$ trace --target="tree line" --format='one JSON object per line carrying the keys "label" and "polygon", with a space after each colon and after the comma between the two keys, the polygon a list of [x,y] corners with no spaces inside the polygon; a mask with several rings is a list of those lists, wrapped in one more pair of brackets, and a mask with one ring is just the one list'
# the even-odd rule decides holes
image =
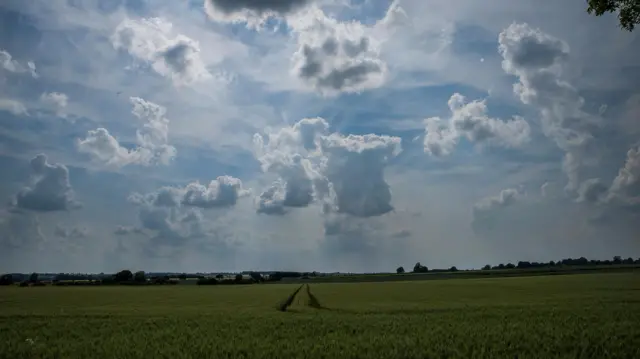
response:
{"label": "tree line", "polygon": [[[576,258],[568,258],[557,261],[539,262],[520,261],[515,264],[511,263],[494,265],[493,266],[488,264],[482,267],[482,270],[496,270],[517,269],[540,268],[571,267],[569,266],[578,267],[603,266],[620,265],[640,265],[640,258],[636,259],[630,258],[624,259],[620,256],[615,256],[610,260],[590,260],[584,257]],[[454,266],[453,266],[448,269],[430,269],[419,262],[417,262],[414,266],[412,273],[443,272],[455,272],[459,270]],[[400,274],[405,273],[405,269],[401,266],[396,269],[396,273]]]}
{"label": "tree line", "polygon": [[306,278],[318,275],[318,272],[303,272],[281,271],[271,272],[264,274],[257,272],[243,272],[244,274],[225,275],[219,274],[212,276],[196,275],[183,273],[171,276],[167,274],[163,275],[149,275],[143,271],[132,272],[131,270],[126,269],[113,274],[100,273],[99,275],[75,273],[59,273],[50,280],[42,280],[37,272],[27,276],[12,274],[5,274],[0,277],[0,285],[18,285],[23,287],[32,286],[41,286],[45,285],[64,286],[107,285],[173,285],[189,279],[196,280],[196,284],[201,285],[234,284],[248,284],[280,281],[285,278]]}

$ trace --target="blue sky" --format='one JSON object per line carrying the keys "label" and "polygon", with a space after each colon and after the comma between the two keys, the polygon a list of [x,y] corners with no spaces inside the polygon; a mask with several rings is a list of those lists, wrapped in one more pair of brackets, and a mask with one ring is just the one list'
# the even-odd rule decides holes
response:
{"label": "blue sky", "polygon": [[488,263],[580,257],[640,256],[640,243],[637,238],[640,195],[638,35],[619,29],[615,15],[590,17],[582,0],[543,4],[535,1],[320,0],[252,1],[193,0],[189,1],[91,0],[32,2],[8,0],[0,4],[0,162],[0,195],[7,199],[0,211],[0,271],[113,271],[121,268],[186,271],[277,269],[337,271],[384,271],[421,262],[430,267],[478,267]]}

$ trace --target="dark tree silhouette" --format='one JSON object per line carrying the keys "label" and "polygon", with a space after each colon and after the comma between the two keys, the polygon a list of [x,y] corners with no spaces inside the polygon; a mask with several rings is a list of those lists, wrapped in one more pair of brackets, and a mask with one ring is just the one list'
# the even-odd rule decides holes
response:
{"label": "dark tree silhouette", "polygon": [[397,274],[401,274],[406,272],[405,271],[403,267],[401,266],[396,269]]}
{"label": "dark tree silhouette", "polygon": [[424,273],[428,272],[428,267],[421,265],[421,263],[419,262],[417,262],[414,267],[413,272],[416,273]]}
{"label": "dark tree silhouette", "polygon": [[618,18],[620,27],[628,31],[633,31],[636,25],[640,23],[640,0],[588,0],[588,7],[587,12],[596,16],[600,16],[606,13],[618,12]]}
{"label": "dark tree silhouette", "polygon": [[14,284],[13,276],[10,274],[5,274],[0,277],[0,285],[10,285]]}
{"label": "dark tree silhouette", "polygon": [[115,274],[114,279],[118,282],[124,282],[133,280],[133,273],[129,270],[123,270]]}
{"label": "dark tree silhouette", "polygon": [[31,283],[35,283],[38,282],[38,274],[36,273],[32,273],[29,278],[29,280]]}
{"label": "dark tree silhouette", "polygon": [[144,282],[146,281],[145,272],[143,271],[139,271],[135,273],[134,277],[134,281],[139,282]]}

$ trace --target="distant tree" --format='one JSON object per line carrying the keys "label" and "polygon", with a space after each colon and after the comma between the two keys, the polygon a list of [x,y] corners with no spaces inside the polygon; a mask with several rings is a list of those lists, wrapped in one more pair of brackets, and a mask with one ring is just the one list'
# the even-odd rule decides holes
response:
{"label": "distant tree", "polygon": [[263,282],[264,280],[264,279],[260,273],[256,272],[250,272],[249,274],[252,279],[257,282]]}
{"label": "distant tree", "polygon": [[10,274],[5,274],[1,276],[0,277],[0,285],[5,285],[3,286],[15,284],[14,283],[13,276]]}
{"label": "distant tree", "polygon": [[419,262],[417,262],[414,267],[413,270],[414,273],[424,273],[428,272],[428,267],[421,265],[421,263]]}
{"label": "distant tree", "polygon": [[491,265],[488,264],[486,265],[481,269],[484,270],[491,270],[492,266],[491,268]]}
{"label": "distant tree", "polygon": [[498,265],[498,269],[505,269],[505,265],[501,263]]}
{"label": "distant tree", "polygon": [[217,279],[223,279],[224,277],[225,276],[221,274],[218,274],[214,277]]}
{"label": "distant tree", "polygon": [[623,263],[622,262],[621,256],[614,256],[613,260],[613,264],[617,264],[616,265]]}
{"label": "distant tree", "polygon": [[511,269],[515,268],[515,265],[511,263],[509,263],[504,267],[507,269]]}
{"label": "distant tree", "polygon": [[145,273],[144,271],[137,271],[134,276],[134,281],[137,282],[146,282],[146,278]]}
{"label": "distant tree", "polygon": [[449,271],[454,272],[458,271],[457,267],[455,266],[451,266],[453,267],[450,267]]}
{"label": "distant tree", "polygon": [[235,281],[237,282],[241,282],[243,279],[243,278],[242,274],[237,274],[235,277]]}
{"label": "distant tree", "polygon": [[633,31],[636,25],[640,24],[640,0],[588,0],[588,7],[587,12],[596,16],[600,16],[607,12],[609,13],[618,12],[618,19],[620,27],[628,31]]}
{"label": "distant tree", "polygon": [[31,274],[29,278],[29,282],[34,283],[38,282],[38,274],[34,272],[34,273]]}
{"label": "distant tree", "polygon": [[184,274],[181,274],[177,277],[181,280],[185,280],[187,279],[187,275],[183,273]]}
{"label": "distant tree", "polygon": [[403,267],[401,266],[397,268],[396,271],[397,274],[401,274],[405,273],[405,271]]}
{"label": "distant tree", "polygon": [[129,270],[123,270],[115,274],[114,279],[118,282],[124,282],[133,280],[133,273]]}

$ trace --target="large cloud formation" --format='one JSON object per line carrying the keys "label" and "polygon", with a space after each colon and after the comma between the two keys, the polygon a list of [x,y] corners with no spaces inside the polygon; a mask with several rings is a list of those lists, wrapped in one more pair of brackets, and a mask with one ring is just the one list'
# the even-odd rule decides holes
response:
{"label": "large cloud formation", "polygon": [[15,207],[35,211],[45,212],[70,210],[80,205],[74,201],[74,193],[69,180],[69,172],[67,167],[62,164],[52,164],[48,163],[46,155],[42,154],[37,154],[30,162],[32,177],[32,183],[28,186],[22,189],[15,197]]}
{"label": "large cloud formation", "polygon": [[503,58],[502,67],[508,73],[518,77],[520,83],[514,84],[514,91],[523,103],[538,108],[541,115],[543,131],[550,138],[565,152],[563,169],[568,178],[567,190],[571,193],[577,191],[582,180],[584,167],[594,162],[593,148],[594,142],[593,134],[601,125],[599,117],[586,113],[583,109],[584,99],[580,96],[576,88],[561,79],[563,65],[569,54],[569,47],[565,42],[528,25],[514,23],[502,31],[499,36],[499,51]]}
{"label": "large cloud formation", "polygon": [[530,131],[530,126],[523,118],[517,117],[508,121],[502,121],[498,119],[492,118],[487,115],[487,107],[485,101],[473,101],[467,103],[465,97],[456,92],[449,98],[448,105],[452,115],[448,122],[436,116],[425,120],[426,125],[424,143],[424,152],[434,156],[443,156],[451,154],[458,142],[460,137],[464,137],[469,141],[480,145],[499,146],[511,148],[521,146],[529,141]]}
{"label": "large cloud formation", "polygon": [[258,134],[254,136],[257,156],[262,165],[263,171],[277,174],[278,180],[258,197],[258,212],[283,214],[286,207],[304,207],[316,200],[322,200],[325,212],[334,212],[347,214],[359,217],[368,217],[381,215],[392,210],[390,189],[384,178],[384,169],[389,159],[398,154],[401,149],[401,140],[397,137],[370,134],[345,136],[337,133],[328,133],[329,124],[323,118],[303,119],[294,125],[263,136]]}
{"label": "large cloud formation", "polygon": [[342,92],[360,92],[367,89],[380,87],[385,81],[387,74],[387,65],[379,57],[379,49],[375,38],[370,35],[370,30],[358,21],[340,22],[335,19],[327,17],[322,10],[314,9],[299,17],[291,26],[297,35],[298,49],[292,56],[292,70],[295,75],[312,88],[325,95],[332,95]]}
{"label": "large cloud formation", "polygon": [[[129,201],[140,206],[139,219],[143,228],[153,231],[157,234],[154,238],[162,243],[176,245],[189,238],[205,237],[209,232],[206,227],[206,223],[201,209],[220,208],[226,208],[234,206],[240,197],[245,197],[250,194],[250,190],[244,189],[242,183],[239,179],[229,176],[220,176],[215,180],[211,181],[207,186],[194,182],[182,187],[161,187],[156,191],[146,194],[134,193],[129,197]],[[122,235],[133,233],[140,233],[139,229],[120,227],[115,233]]]}
{"label": "large cloud formation", "polygon": [[163,76],[171,78],[176,85],[184,85],[212,77],[200,56],[200,48],[198,42],[182,34],[173,35],[172,23],[160,18],[150,18],[137,20],[126,19],[119,24],[111,38],[112,43],[115,48],[124,50],[139,60],[150,65],[153,70]]}
{"label": "large cloud formation", "polygon": [[121,145],[117,139],[111,135],[107,129],[101,128],[89,131],[86,138],[78,141],[77,146],[79,151],[88,154],[95,160],[108,166],[121,167],[132,164],[147,166],[160,164],[167,165],[173,160],[177,152],[174,146],[168,144],[169,121],[165,116],[167,111],[164,107],[137,97],[131,97],[130,100],[133,106],[132,112],[135,117],[144,122],[143,127],[136,132],[137,147],[133,149],[128,149]]}

